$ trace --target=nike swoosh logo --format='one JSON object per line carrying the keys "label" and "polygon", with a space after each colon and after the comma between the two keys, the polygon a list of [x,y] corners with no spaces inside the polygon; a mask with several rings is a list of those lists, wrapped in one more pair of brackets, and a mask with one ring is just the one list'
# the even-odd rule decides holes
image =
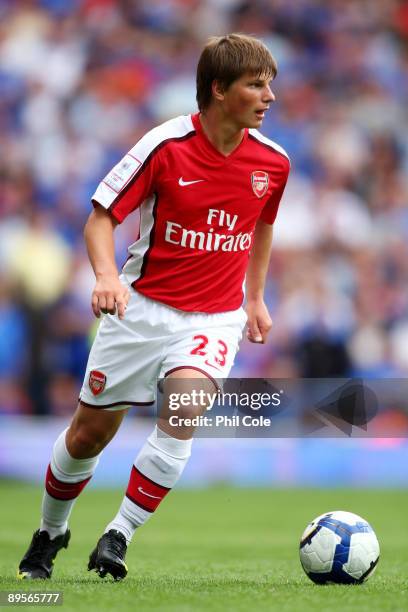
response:
{"label": "nike swoosh logo", "polygon": [[186,186],[194,184],[199,182],[203,182],[205,180],[203,179],[196,180],[190,181],[184,181],[182,177],[180,177],[178,183],[181,186]]}
{"label": "nike swoosh logo", "polygon": [[75,492],[76,490],[76,488],[64,489],[62,489],[56,486],[50,481],[48,481],[48,485],[55,490],[58,491],[66,493],[69,492]]}
{"label": "nike swoosh logo", "polygon": [[139,492],[146,496],[156,499],[161,499],[161,497],[159,496],[155,496],[144,491],[140,485],[138,488],[138,490]]}
{"label": "nike swoosh logo", "polygon": [[221,368],[220,368],[206,360],[204,363],[207,365],[216,369],[219,371],[221,371]]}

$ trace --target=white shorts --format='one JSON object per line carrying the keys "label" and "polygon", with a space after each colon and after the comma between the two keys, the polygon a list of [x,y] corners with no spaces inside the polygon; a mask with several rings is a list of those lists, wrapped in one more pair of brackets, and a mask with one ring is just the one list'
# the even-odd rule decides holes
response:
{"label": "white shorts", "polygon": [[200,371],[210,378],[226,378],[231,370],[247,318],[244,308],[229,312],[212,314],[184,312],[145,297],[131,288],[131,295],[124,319],[120,320],[117,315],[104,315],[91,349],[80,397],[82,404],[97,408],[120,409],[124,406],[153,404],[156,397],[157,380],[178,369],[187,367]]}

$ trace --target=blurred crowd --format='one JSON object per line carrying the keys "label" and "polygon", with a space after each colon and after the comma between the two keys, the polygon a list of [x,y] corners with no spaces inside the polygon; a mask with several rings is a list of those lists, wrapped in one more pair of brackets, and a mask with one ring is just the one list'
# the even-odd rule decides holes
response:
{"label": "blurred crowd", "polygon": [[[243,342],[233,373],[237,376],[268,377],[407,377],[408,367],[408,4],[406,0],[99,0],[0,0],[0,412],[69,415],[75,406],[95,324],[90,306],[93,278],[81,232],[91,208],[90,198],[101,178],[147,130],[170,117],[195,111],[195,68],[202,45],[209,35],[240,31],[261,37],[278,60],[279,72],[273,87],[277,100],[264,121],[262,132],[286,148],[292,162],[292,174],[278,214],[266,298],[275,322],[268,344],[262,347]],[[137,214],[117,229],[117,262],[125,261],[127,245],[134,242],[138,222]]]}

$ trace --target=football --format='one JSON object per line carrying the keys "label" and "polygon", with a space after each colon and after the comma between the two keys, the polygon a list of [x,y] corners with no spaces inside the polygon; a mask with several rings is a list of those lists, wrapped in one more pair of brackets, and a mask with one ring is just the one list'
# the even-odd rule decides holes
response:
{"label": "football", "polygon": [[318,584],[336,583],[341,584],[360,584],[369,578],[373,573],[379,560],[380,549],[376,535],[368,522],[356,514],[343,511],[333,511],[319,516],[307,526],[302,536],[300,544],[300,561],[305,572],[312,581]]}

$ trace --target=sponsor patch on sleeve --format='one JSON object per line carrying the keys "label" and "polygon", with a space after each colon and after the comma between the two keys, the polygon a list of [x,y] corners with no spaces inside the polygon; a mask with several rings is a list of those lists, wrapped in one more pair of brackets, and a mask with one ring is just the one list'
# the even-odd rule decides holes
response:
{"label": "sponsor patch on sleeve", "polygon": [[141,162],[128,153],[122,159],[106,176],[103,180],[104,183],[112,189],[115,193],[119,193],[131,179],[141,165]]}

